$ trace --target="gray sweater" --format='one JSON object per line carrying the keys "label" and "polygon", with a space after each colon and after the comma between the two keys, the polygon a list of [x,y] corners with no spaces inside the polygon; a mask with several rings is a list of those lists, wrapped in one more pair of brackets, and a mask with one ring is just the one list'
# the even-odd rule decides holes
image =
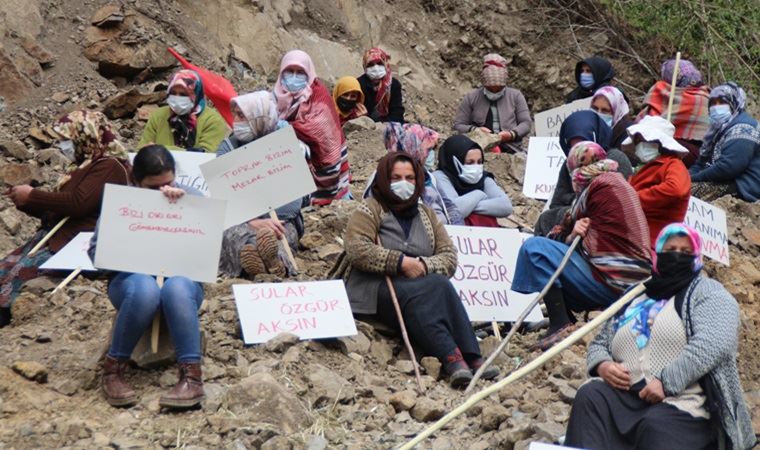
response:
{"label": "gray sweater", "polygon": [[[739,307],[736,301],[718,281],[698,276],[687,289],[689,296],[683,302],[680,315],[683,321],[687,336],[687,344],[681,353],[658,374],[653,374],[662,382],[666,396],[676,396],[709,373],[715,378],[722,403],[722,429],[731,441],[733,450],[742,450],[752,448],[756,441],[749,412],[742,396],[743,392],[736,363],[738,342],[739,316]],[[613,361],[611,350],[615,318],[605,323],[590,345],[587,360],[589,374],[595,377],[597,367],[604,361]]]}
{"label": "gray sweater", "polygon": [[[499,115],[499,122],[501,130],[505,131],[514,130],[518,135],[518,140],[527,135],[530,131],[532,122],[529,108],[523,94],[518,90],[507,87],[504,96],[497,100],[496,105]],[[468,92],[461,101],[453,122],[453,129],[460,133],[466,133],[477,127],[486,126],[490,128],[490,124],[485,123],[490,107],[490,102],[485,96],[481,87]]]}
{"label": "gray sweater", "polygon": [[464,195],[460,196],[450,181],[446,173],[440,170],[436,170],[433,175],[436,179],[438,191],[453,202],[460,214],[465,218],[473,213],[500,218],[509,216],[512,212],[512,205],[510,199],[491,177],[485,177],[484,190],[474,190]]}

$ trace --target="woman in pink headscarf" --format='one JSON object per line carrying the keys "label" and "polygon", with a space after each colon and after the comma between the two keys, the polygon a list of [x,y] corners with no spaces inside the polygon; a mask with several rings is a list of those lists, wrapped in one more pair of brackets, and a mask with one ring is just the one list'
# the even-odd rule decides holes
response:
{"label": "woman in pink headscarf", "polygon": [[292,50],[284,55],[281,62],[279,75],[273,90],[276,98],[279,118],[287,121],[292,125],[299,140],[308,146],[310,150],[308,161],[317,189],[311,196],[311,204],[316,205],[328,205],[333,199],[350,198],[349,186],[350,176],[346,142],[331,94],[322,82],[317,78],[313,63],[308,54],[300,50]]}
{"label": "woman in pink headscarf", "polygon": [[401,82],[392,75],[390,63],[391,56],[380,48],[371,48],[364,53],[362,62],[365,73],[357,78],[361,87],[368,116],[377,122],[391,122],[404,123],[404,111]]}
{"label": "woman in pink headscarf", "polygon": [[598,89],[594,94],[592,98],[591,107],[612,130],[612,138],[610,148],[620,148],[621,144],[627,137],[626,129],[634,123],[630,115],[630,110],[628,102],[624,95],[618,88],[611,86],[605,86]]}

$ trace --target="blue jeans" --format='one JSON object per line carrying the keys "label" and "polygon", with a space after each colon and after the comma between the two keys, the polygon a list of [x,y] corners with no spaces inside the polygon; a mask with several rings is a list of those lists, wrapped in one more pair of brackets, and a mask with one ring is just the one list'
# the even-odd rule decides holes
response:
{"label": "blue jeans", "polygon": [[[517,292],[528,294],[541,291],[557,268],[569,247],[567,244],[542,237],[533,237],[526,240],[521,247],[518,255],[515,274],[513,278],[512,289]],[[562,289],[564,301],[568,308],[574,311],[585,311],[605,308],[618,298],[618,294],[601,282],[596,280],[593,275],[593,269],[579,253],[575,250],[562,272],[553,285]]]}
{"label": "blue jeans", "polygon": [[203,290],[200,284],[184,277],[178,276],[167,278],[162,288],[159,288],[155,277],[148,275],[122,272],[114,277],[108,287],[109,300],[118,311],[108,355],[114,358],[124,359],[129,358],[138,341],[151,324],[156,313],[160,311],[167,324],[174,344],[178,362],[183,363],[199,363],[201,358],[200,331],[198,310],[203,300]]}

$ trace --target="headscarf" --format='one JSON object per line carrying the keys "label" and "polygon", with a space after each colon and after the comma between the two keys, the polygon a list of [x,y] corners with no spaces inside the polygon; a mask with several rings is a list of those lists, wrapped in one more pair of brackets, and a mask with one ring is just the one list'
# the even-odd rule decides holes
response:
{"label": "headscarf", "polygon": [[[701,86],[703,83],[702,76],[700,72],[693,63],[688,60],[680,60],[676,82],[677,87],[685,88],[691,86]],[[661,67],[661,79],[668,83],[672,82],[674,67],[675,69],[675,59],[671,59],[664,62]]]}
{"label": "headscarf", "polygon": [[595,177],[604,173],[616,171],[618,166],[617,162],[606,158],[606,151],[599,145],[590,141],[583,141],[573,146],[568,155],[566,163],[570,173],[573,189],[576,193],[582,192],[591,182]]}
{"label": "headscarf", "polygon": [[619,121],[629,115],[630,110],[628,103],[620,90],[612,86],[605,86],[598,89],[594,94],[592,98],[592,104],[594,99],[601,96],[608,100],[612,110],[613,122],[613,127],[618,124]]}
{"label": "headscarf", "polygon": [[238,96],[233,98],[230,103],[238,106],[247,120],[251,128],[255,140],[274,131],[278,121],[278,112],[276,102],[272,93],[265,90],[262,90]]}
{"label": "headscarf", "polygon": [[494,53],[485,55],[484,59],[483,68],[481,76],[483,86],[506,86],[508,73],[507,64],[507,60],[498,54]]}
{"label": "headscarf", "polygon": [[[284,55],[281,61],[279,72],[273,91],[276,98],[279,114],[279,118],[288,120],[299,107],[301,103],[308,101],[312,93],[312,85],[317,77],[313,63],[309,55],[305,52],[301,50],[291,50]],[[295,67],[299,68],[305,72],[307,76],[307,86],[299,92],[291,93],[282,85],[282,74],[288,67]]]}
{"label": "headscarf", "polygon": [[580,138],[585,141],[591,141],[596,143],[606,150],[610,147],[612,131],[598,114],[590,110],[581,110],[573,113],[565,119],[560,128],[559,139],[560,137],[560,146],[565,154],[568,155],[570,148],[570,141],[575,138]]}
{"label": "headscarf", "polygon": [[731,118],[726,122],[718,124],[711,122],[707,133],[704,138],[702,146],[700,150],[700,158],[706,157],[706,163],[710,165],[720,158],[720,153],[715,151],[715,145],[719,139],[718,139],[735,119],[740,114],[744,111],[746,104],[746,94],[744,90],[734,82],[730,81],[711,89],[709,100],[720,99],[725,102],[730,106],[732,114]]}
{"label": "headscarf", "polygon": [[[579,87],[584,90],[594,92],[600,87],[609,84],[611,80],[615,77],[615,71],[611,63],[607,60],[601,57],[593,56],[577,63],[575,70],[575,75],[576,81]],[[594,85],[589,89],[583,88],[580,84],[580,75],[582,71],[582,67],[584,63],[590,67],[594,77]]]}
{"label": "headscarf", "polygon": [[70,178],[70,173],[104,157],[114,157],[123,163],[128,160],[128,153],[113,131],[109,122],[103,113],[95,111],[81,110],[76,110],[60,118],[53,127],[54,132],[62,139],[73,141],[75,153],[75,164],[70,165],[67,169],[67,174],[58,181],[57,186],[61,188]]}
{"label": "headscarf", "polygon": [[386,149],[390,152],[404,152],[423,165],[429,153],[437,144],[439,139],[439,135],[436,131],[418,124],[402,124],[394,122],[388,122],[385,127],[384,140]]}
{"label": "headscarf", "polygon": [[183,69],[173,75],[168,85],[167,92],[169,96],[173,87],[178,86],[185,88],[189,97],[193,102],[194,106],[193,110],[188,114],[183,116],[179,116],[172,111],[169,120],[170,127],[172,131],[175,145],[184,148],[189,148],[195,145],[196,137],[197,117],[202,113],[206,106],[206,103],[202,80],[198,73],[192,70]]}
{"label": "headscarf", "polygon": [[479,181],[473,184],[468,184],[462,181],[459,177],[460,173],[454,161],[455,158],[459,163],[463,165],[466,158],[466,154],[473,149],[479,149],[484,160],[482,148],[475,142],[464,135],[458,134],[450,137],[444,141],[439,150],[438,170],[443,171],[447,176],[451,184],[460,196],[475,190],[483,190],[486,177],[494,178],[491,173],[484,171],[483,176]]}
{"label": "headscarf", "polygon": [[341,118],[348,118],[354,111],[345,112],[341,111],[337,104],[338,98],[347,93],[352,92],[356,92],[359,94],[358,103],[365,103],[364,94],[358,81],[355,77],[349,76],[345,76],[338,79],[333,91],[333,98],[336,110]]}
{"label": "headscarf", "polygon": [[[395,214],[406,215],[414,214],[419,200],[422,195],[425,188],[425,173],[421,164],[413,159],[407,154],[399,152],[393,152],[387,154],[379,160],[375,178],[372,188],[372,195],[382,206]],[[415,189],[413,194],[408,200],[402,200],[394,194],[390,187],[393,167],[397,161],[411,162],[415,175]]]}
{"label": "headscarf", "polygon": [[376,87],[375,102],[377,111],[381,117],[387,116],[389,112],[392,78],[392,74],[389,62],[392,57],[380,48],[371,48],[364,53],[363,58],[363,68],[367,69],[368,63],[376,61],[381,61],[386,69],[386,73],[385,77],[381,79],[379,83]]}
{"label": "headscarf", "polygon": [[[677,236],[683,236],[688,237],[691,242],[694,254],[693,270],[697,272],[701,270],[703,266],[703,259],[701,249],[701,240],[697,231],[685,223],[672,223],[663,228],[657,237],[655,244],[655,252],[660,254],[666,242],[672,237]],[[653,256],[653,266],[656,270],[657,256]]]}

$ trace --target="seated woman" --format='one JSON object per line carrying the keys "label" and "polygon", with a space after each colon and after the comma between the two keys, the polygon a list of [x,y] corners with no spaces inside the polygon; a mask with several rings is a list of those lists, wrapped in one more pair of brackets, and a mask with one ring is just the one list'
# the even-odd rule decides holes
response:
{"label": "seated woman", "polygon": [[[12,252],[0,262],[0,328],[8,325],[11,319],[11,307],[19,294],[24,283],[43,274],[39,267],[80,233],[93,231],[100,213],[104,185],[108,183],[124,185],[128,183],[130,167],[126,150],[116,137],[104,115],[99,112],[81,110],[70,113],[57,121],[53,129],[61,141],[57,144],[71,160],[72,164],[65,176],[60,179],[52,192],[27,185],[17,185],[9,189],[7,194],[17,209],[42,221],[40,228],[29,241]],[[30,252],[57,223],[67,217],[67,221],[34,255],[29,256]]]}
{"label": "seated woman", "polygon": [[575,78],[577,86],[566,98],[566,103],[570,103],[577,100],[590,97],[600,88],[611,84],[616,74],[612,64],[607,60],[598,56],[594,56],[578,62],[575,69]]}
{"label": "seated woman", "polygon": [[567,265],[544,298],[551,326],[545,336],[538,341],[536,347],[544,351],[573,331],[572,311],[586,311],[605,308],[615,300],[624,290],[649,276],[650,260],[648,226],[636,192],[616,170],[617,162],[607,159],[603,148],[594,142],[580,142],[573,147],[568,156],[567,165],[571,172],[573,187],[578,196],[562,223],[546,237],[533,237],[526,240],[519,251],[512,287],[514,291],[527,294],[542,291],[577,235],[581,237],[580,249],[573,252]]}
{"label": "seated woman", "polygon": [[635,145],[636,156],[644,165],[628,180],[636,191],[648,223],[651,246],[654,250],[656,239],[662,229],[668,224],[684,220],[689,205],[691,182],[688,171],[680,159],[689,154],[687,149],[679,144],[673,137],[675,129],[672,123],[659,116],[646,116],[639,123],[628,128],[629,137],[625,144]]}
{"label": "seated woman", "polygon": [[392,74],[390,64],[390,56],[380,48],[370,48],[363,56],[363,67],[366,72],[357,78],[364,96],[364,105],[369,117],[378,122],[394,122],[403,123],[405,110],[403,104],[401,83]]}
{"label": "seated woman", "polygon": [[[483,362],[475,335],[459,295],[449,280],[456,268],[457,252],[443,226],[430,208],[419,203],[424,187],[424,173],[422,166],[405,153],[395,152],[388,154],[379,161],[372,196],[353,213],[348,223],[345,236],[345,257],[331,273],[344,278],[352,310],[355,314],[372,314],[390,326],[398,326],[398,321],[385,276],[391,278],[410,339],[426,355],[432,355],[440,360],[452,386],[457,387],[466,385]],[[498,376],[498,370],[491,367],[483,375],[488,379]]]}
{"label": "seated woman", "polygon": [[[200,326],[197,312],[203,300],[203,289],[201,284],[182,276],[173,276],[166,279],[163,286],[159,286],[154,276],[137,273],[111,272],[108,287],[108,296],[114,307],[118,310],[112,333],[111,342],[104,361],[102,377],[102,389],[108,403],[114,406],[132,406],[138,402],[138,397],[124,377],[132,352],[143,334],[151,325],[155,314],[160,311],[168,326],[177,357],[179,368],[179,380],[173,388],[159,399],[160,406],[170,408],[185,408],[197,405],[205,398],[202,379]],[[175,185],[175,165],[172,155],[164,146],[150,145],[139,150],[133,161],[132,181],[135,186],[147,189],[160,190],[172,204],[187,192],[193,195],[203,195],[193,188]],[[98,237],[97,229],[90,243],[89,254],[94,261]]]}
{"label": "seated woman", "polygon": [[[411,157],[417,162],[423,166],[425,175],[425,188],[421,197],[423,203],[434,211],[439,220],[444,224],[453,224],[460,225],[464,224],[464,219],[458,211],[454,203],[438,191],[436,179],[431,172],[434,168],[435,162],[435,149],[439,136],[435,131],[417,124],[402,124],[390,121],[386,126],[384,134],[385,145],[388,152],[403,152]],[[372,189],[376,175],[375,171],[370,176],[363,195],[365,199],[372,196]]]}
{"label": "seated woman", "polygon": [[592,98],[591,109],[599,115],[605,123],[612,131],[612,135],[610,145],[610,149],[621,149],[621,144],[628,136],[625,130],[634,123],[629,114],[630,113],[628,102],[623,94],[618,88],[611,86],[604,86],[596,91]]}
{"label": "seated woman", "polygon": [[167,105],[156,109],[150,116],[138,145],[139,148],[149,144],[159,144],[173,150],[186,150],[200,152],[214,152],[229,131],[228,125],[216,109],[206,103],[202,80],[196,72],[191,70],[180,70],[170,80],[167,92]]}
{"label": "seated woman", "polygon": [[692,182],[692,195],[706,201],[714,200],[725,195],[733,195],[749,202],[760,201],[760,127],[757,120],[745,111],[746,96],[743,89],[734,83],[730,82],[714,88],[710,94],[710,128],[704,139],[699,159],[689,170]]}
{"label": "seated woman", "polygon": [[365,98],[360,85],[356,78],[349,76],[344,76],[338,80],[333,90],[333,99],[340,119],[341,125],[350,120],[367,115],[367,110],[364,104]]}
{"label": "seated woman", "polygon": [[699,275],[702,265],[699,234],[684,223],[667,225],[656,240],[656,267],[644,293],[632,301],[624,312],[606,322],[590,345],[587,361],[590,380],[579,389],[573,402],[564,445],[592,450],[612,449],[631,450],[679,449],[690,450],[723,448],[737,450],[751,449],[756,441],[749,412],[742,396],[742,389],[736,363],[737,341],[740,325],[740,311],[736,301],[719,282]]}
{"label": "seated woman", "polygon": [[519,90],[507,87],[507,60],[497,54],[489,54],[484,57],[484,63],[481,75],[482,87],[470,91],[461,101],[453,122],[453,129],[460,133],[466,133],[478,128],[487,134],[498,134],[502,142],[494,149],[512,153],[519,150],[521,139],[530,132],[532,122],[529,108],[523,95]]}
{"label": "seated woman", "polygon": [[349,190],[350,172],[346,141],[333,100],[324,84],[317,78],[313,63],[309,55],[300,50],[291,50],[283,56],[277,81],[273,90],[276,100],[280,119],[288,121],[293,127],[298,139],[310,149],[308,161],[317,189],[311,198],[311,205],[328,205],[335,199],[351,198]]}
{"label": "seated woman", "polygon": [[[297,251],[300,238],[304,232],[304,224],[301,212],[302,199],[299,198],[276,209],[278,220],[271,219],[268,214],[227,229],[224,233],[220,263],[220,270],[225,276],[238,277],[244,272],[251,278],[260,273],[271,273],[281,277],[296,273],[279,241],[284,235],[293,253]],[[223,141],[217,153],[217,157],[232,151],[287,125],[284,121],[278,120],[277,106],[273,96],[269,91],[257,91],[233,98],[230,102],[231,109],[234,119],[233,134]]]}
{"label": "seated woman", "polygon": [[[675,139],[690,151],[683,161],[688,169],[697,159],[702,142],[709,128],[708,106],[710,90],[702,81],[702,76],[698,69],[689,60],[680,60],[672,111],[671,121],[675,127]],[[638,116],[637,121],[647,115],[666,117],[667,113],[675,60],[668,60],[661,66],[661,78],[651,87],[644,100],[644,106]]]}
{"label": "seated woman", "polygon": [[455,135],[450,137],[442,144],[439,155],[438,170],[433,173],[436,179],[439,192],[453,202],[459,212],[464,218],[465,224],[473,226],[499,227],[496,219],[509,216],[512,212],[512,205],[510,199],[503,190],[495,181],[493,175],[489,172],[484,171],[484,155],[480,146],[464,135]]}

